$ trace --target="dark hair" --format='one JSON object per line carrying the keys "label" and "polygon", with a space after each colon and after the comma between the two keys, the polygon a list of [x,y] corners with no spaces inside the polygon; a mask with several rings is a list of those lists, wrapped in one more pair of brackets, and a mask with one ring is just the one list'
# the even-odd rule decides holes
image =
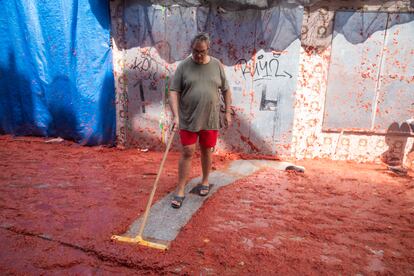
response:
{"label": "dark hair", "polygon": [[196,42],[206,42],[209,47],[210,43],[210,37],[208,33],[203,32],[198,34],[192,39],[191,43],[191,47],[193,47]]}

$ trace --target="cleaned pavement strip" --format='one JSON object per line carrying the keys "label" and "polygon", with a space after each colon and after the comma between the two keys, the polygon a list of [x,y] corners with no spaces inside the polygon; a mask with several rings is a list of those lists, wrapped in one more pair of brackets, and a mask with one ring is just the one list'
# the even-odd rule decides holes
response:
{"label": "cleaned pavement strip", "polygon": [[[232,162],[226,170],[222,171],[214,171],[210,174],[209,181],[212,185],[210,192],[207,196],[202,197],[197,194],[190,193],[201,181],[201,177],[194,178],[186,185],[185,194],[186,197],[180,209],[175,209],[171,207],[171,201],[175,193],[173,192],[167,195],[152,206],[150,212],[144,232],[143,237],[169,242],[174,240],[183,226],[186,225],[193,215],[203,204],[206,199],[214,194],[219,188],[230,184],[239,179],[250,175],[262,168],[268,167],[280,170],[294,170],[303,172],[305,168],[287,162],[264,160],[237,160]],[[133,238],[137,236],[142,219],[142,216],[132,223],[127,232],[120,236]]]}

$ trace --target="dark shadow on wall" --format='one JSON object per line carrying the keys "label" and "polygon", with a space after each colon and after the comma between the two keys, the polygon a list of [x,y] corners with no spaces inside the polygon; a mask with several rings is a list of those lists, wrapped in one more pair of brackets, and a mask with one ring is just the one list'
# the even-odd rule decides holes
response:
{"label": "dark shadow on wall", "polygon": [[[325,5],[337,2],[341,5],[344,4],[340,2],[352,2],[347,0],[339,1],[313,0],[291,0],[287,1],[283,0],[152,0],[152,3],[160,5],[170,6],[176,4],[185,7],[193,7],[204,6],[214,4],[219,6],[223,9],[232,11],[236,11],[250,9],[267,9],[272,7],[278,5],[288,2],[289,4],[306,6]],[[361,4],[368,4],[385,5],[389,2],[396,2],[393,0],[386,0],[382,1],[376,0],[364,0]],[[414,7],[414,1],[411,0],[411,7]],[[354,2],[360,2],[359,0]]]}
{"label": "dark shadow on wall", "polygon": [[[332,39],[341,34],[349,43],[355,44],[363,43],[376,32],[382,31],[395,25],[407,23],[414,20],[412,13],[402,11],[398,14],[394,12],[379,11],[383,6],[386,11],[390,5],[395,3],[395,1],[389,0],[390,1],[368,0],[360,3],[348,3],[337,1],[328,2],[324,1],[320,1],[311,6],[305,8],[307,12],[304,20],[305,24],[302,30],[302,45],[306,47],[314,47],[323,50],[332,45]],[[370,6],[374,6],[373,11],[366,11]],[[333,29],[335,24],[336,30]]]}
{"label": "dark shadow on wall", "polygon": [[[191,22],[191,13],[190,9],[175,7],[168,10],[171,15],[164,17],[165,10],[158,7],[154,7],[150,0],[124,0],[117,2],[118,6],[114,7],[115,13],[112,18],[112,31],[114,40],[117,46],[120,50],[129,49],[137,47],[154,47],[158,52],[162,59],[169,63],[184,59],[189,53],[189,48],[187,45],[189,41],[186,36],[191,37],[196,33],[195,22]],[[179,34],[175,33],[177,26],[182,26],[186,30],[180,30]]]}
{"label": "dark shadow on wall", "polygon": [[127,0],[118,2],[118,6],[111,8],[114,12],[112,28],[113,36],[116,44],[119,49],[154,47],[165,62],[172,63],[182,60],[190,54],[190,41],[199,31],[209,32],[212,38],[211,54],[220,59],[228,66],[236,65],[239,59],[250,60],[255,53],[262,49],[266,51],[284,51],[291,43],[300,38],[303,12],[303,8],[287,5],[274,7],[270,10],[222,11],[215,5],[195,8],[179,7],[156,7],[148,0]]}
{"label": "dark shadow on wall", "polygon": [[[412,130],[407,122],[405,122],[400,125],[398,122],[394,122],[388,127],[385,139],[385,141],[388,146],[388,150],[385,151],[381,156],[381,160],[386,164],[390,166],[402,167],[405,164],[403,164],[405,149],[407,142],[408,136],[409,138],[410,134],[414,134],[414,127]],[[408,159],[412,158],[414,150],[414,144],[413,147],[408,154]],[[412,161],[408,160],[409,165]]]}
{"label": "dark shadow on wall", "polygon": [[281,52],[289,47],[295,41],[300,39],[303,8],[284,5],[271,8],[268,10],[248,10],[233,12],[222,12],[218,11],[213,7],[197,9],[197,21],[198,31],[208,32],[212,39],[211,54],[221,60],[224,64],[229,66],[238,65],[241,59],[250,60],[258,51],[263,50],[266,52],[270,52],[274,51]]}
{"label": "dark shadow on wall", "polygon": [[[352,44],[364,43],[375,32],[382,31],[397,24],[403,24],[414,20],[413,14],[405,13],[398,15],[389,14],[392,19],[387,21],[388,14],[384,12],[359,12],[360,6],[353,7],[349,4],[344,4],[345,8],[336,3],[319,2],[307,8],[310,15],[305,19],[306,25],[302,28],[303,9],[294,4],[284,2],[281,6],[277,0],[267,5],[268,9],[248,9],[244,5],[242,9],[226,10],[216,3],[203,2],[201,6],[194,5],[174,6],[153,6],[153,3],[168,4],[162,1],[138,0],[126,0],[113,3],[114,17],[122,20],[113,20],[112,31],[115,42],[120,50],[138,47],[154,47],[166,63],[172,63],[183,59],[190,54],[190,40],[197,32],[204,31],[210,33],[212,40],[211,53],[229,66],[235,65],[239,59],[250,60],[254,53],[262,49],[267,52],[274,51],[283,51],[294,41],[303,35],[302,44],[306,46],[312,46],[323,49],[331,45],[334,23],[333,19],[334,11],[350,11],[341,14],[337,19],[337,28],[335,35],[341,34]],[[385,6],[387,1],[367,1],[364,5]]]}
{"label": "dark shadow on wall", "polygon": [[337,26],[335,35],[341,34],[345,37],[347,41],[353,44],[358,44],[363,43],[375,33],[381,31],[388,29],[398,24],[403,24],[414,21],[414,14],[402,13],[398,15],[385,13],[386,12],[367,12],[363,13],[359,12],[345,12],[335,17],[335,26]]}
{"label": "dark shadow on wall", "polygon": [[4,134],[25,135],[45,136],[45,129],[37,125],[34,113],[34,105],[31,84],[24,73],[20,72],[16,62],[15,54],[9,50],[8,57],[8,68],[0,67],[0,133]]}

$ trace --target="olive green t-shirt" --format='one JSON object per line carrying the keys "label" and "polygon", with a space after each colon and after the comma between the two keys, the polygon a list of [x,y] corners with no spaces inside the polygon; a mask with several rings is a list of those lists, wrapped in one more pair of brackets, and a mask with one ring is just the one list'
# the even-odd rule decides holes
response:
{"label": "olive green t-shirt", "polygon": [[219,119],[220,105],[219,90],[224,91],[228,91],[228,84],[225,75],[224,69],[220,61],[214,57],[210,57],[209,63],[205,64],[198,64],[190,56],[181,62],[178,66],[173,79],[170,89],[179,93],[179,109],[180,129],[196,132],[203,130],[219,130]]}

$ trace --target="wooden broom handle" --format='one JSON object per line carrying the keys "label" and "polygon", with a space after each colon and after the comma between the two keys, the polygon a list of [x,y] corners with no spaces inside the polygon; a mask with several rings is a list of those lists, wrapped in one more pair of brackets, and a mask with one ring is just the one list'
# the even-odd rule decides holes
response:
{"label": "wooden broom handle", "polygon": [[157,187],[159,179],[163,169],[164,164],[175,135],[174,126],[174,124],[172,128],[172,133],[170,138],[167,144],[167,146],[162,159],[155,181],[153,185],[152,191],[149,198],[143,218],[138,234],[138,236],[142,237],[149,213],[152,203]]}

